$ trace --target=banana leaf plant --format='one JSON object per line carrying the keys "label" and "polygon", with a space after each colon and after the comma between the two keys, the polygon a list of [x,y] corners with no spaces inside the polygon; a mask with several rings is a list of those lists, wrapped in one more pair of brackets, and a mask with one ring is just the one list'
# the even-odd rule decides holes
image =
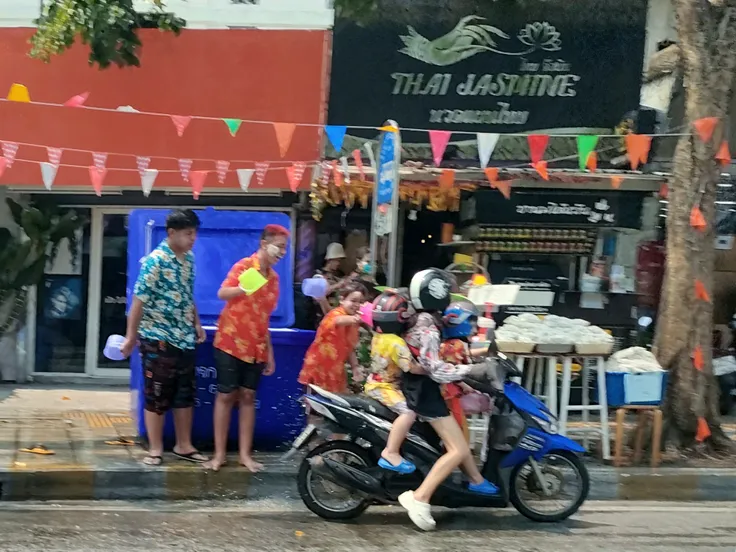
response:
{"label": "banana leaf plant", "polygon": [[16,233],[6,228],[0,228],[0,337],[8,333],[19,329],[24,317],[28,289],[39,283],[43,277],[45,266],[54,260],[62,243],[67,239],[73,260],[77,258],[77,254],[79,246],[78,231],[87,224],[87,220],[73,210],[61,209],[49,201],[39,201],[24,205],[8,198],[6,201],[15,223],[21,231]]}

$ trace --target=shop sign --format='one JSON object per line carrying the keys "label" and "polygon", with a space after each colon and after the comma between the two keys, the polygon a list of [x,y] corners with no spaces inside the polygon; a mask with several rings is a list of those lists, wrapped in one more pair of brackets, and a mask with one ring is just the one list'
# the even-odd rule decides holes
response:
{"label": "shop sign", "polygon": [[382,13],[364,25],[338,17],[334,30],[329,119],[331,123],[375,126],[388,117],[399,117],[402,127],[477,132],[515,132],[560,128],[613,128],[626,112],[638,108],[646,24],[646,0],[623,0],[615,2],[596,0],[532,0],[528,2],[478,2],[443,8],[443,14],[421,2],[413,3],[409,11],[401,0],[382,0]]}

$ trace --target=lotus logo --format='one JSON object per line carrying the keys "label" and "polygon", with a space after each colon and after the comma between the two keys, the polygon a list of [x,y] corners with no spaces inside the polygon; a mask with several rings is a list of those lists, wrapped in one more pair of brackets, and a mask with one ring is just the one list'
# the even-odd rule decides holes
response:
{"label": "lotus logo", "polygon": [[498,44],[499,39],[510,40],[510,36],[497,27],[480,22],[486,19],[479,16],[467,16],[460,20],[454,29],[441,37],[431,40],[421,35],[411,26],[407,27],[408,35],[399,36],[405,47],[398,52],[431,65],[444,66],[452,65],[483,52],[489,52],[509,56],[522,56],[540,50],[552,52],[561,50],[560,32],[547,22],[536,22],[527,24],[516,37],[523,47],[520,51],[507,51]]}

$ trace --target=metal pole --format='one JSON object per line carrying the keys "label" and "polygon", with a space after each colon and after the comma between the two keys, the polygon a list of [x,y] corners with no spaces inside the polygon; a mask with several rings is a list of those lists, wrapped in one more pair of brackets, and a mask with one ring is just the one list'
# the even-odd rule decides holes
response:
{"label": "metal pole", "polygon": [[[390,226],[388,259],[387,282],[390,287],[396,287],[399,285],[400,275],[397,270],[398,250],[398,231],[400,196],[400,173],[401,143],[400,134],[397,130],[395,138],[394,173],[394,189],[390,206]],[[398,129],[398,125],[394,120],[390,120],[385,123]]]}

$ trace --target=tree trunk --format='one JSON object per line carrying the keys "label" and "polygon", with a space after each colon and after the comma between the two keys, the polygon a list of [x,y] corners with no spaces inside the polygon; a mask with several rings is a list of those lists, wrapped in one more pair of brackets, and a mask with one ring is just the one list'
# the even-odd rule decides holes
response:
{"label": "tree trunk", "polygon": [[[675,152],[673,175],[670,183],[666,243],[667,262],[654,345],[654,351],[663,367],[669,370],[669,384],[664,406],[668,435],[679,447],[688,448],[697,443],[698,419],[705,419],[712,434],[706,441],[714,449],[730,448],[731,443],[720,428],[718,401],[719,390],[712,369],[713,306],[711,302],[697,299],[695,293],[695,282],[700,279],[711,298],[713,289],[715,197],[720,170],[714,157],[728,123],[728,110],[736,66],[736,0],[674,0],[676,12],[686,97],[685,120],[692,135],[681,137]],[[717,117],[719,122],[713,137],[707,144],[702,141],[691,123],[703,117]],[[704,233],[692,228],[690,222],[691,209],[698,205],[708,225]],[[698,346],[702,348],[704,363],[702,371],[694,368],[693,355]]]}

